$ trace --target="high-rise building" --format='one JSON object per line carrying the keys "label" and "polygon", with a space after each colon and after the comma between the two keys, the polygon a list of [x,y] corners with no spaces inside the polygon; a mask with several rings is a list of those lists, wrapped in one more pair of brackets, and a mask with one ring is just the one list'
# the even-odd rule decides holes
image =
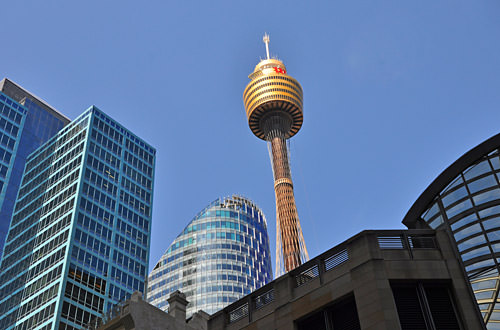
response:
{"label": "high-rise building", "polygon": [[167,299],[175,290],[181,290],[190,301],[186,314],[191,315],[199,309],[212,314],[272,280],[272,271],[266,219],[262,211],[249,199],[235,195],[231,197],[219,198],[200,211],[177,237],[160,259],[148,277],[148,299],[154,305],[164,310],[168,309]]}
{"label": "high-rise building", "polygon": [[500,133],[477,146],[466,153],[440,174],[422,194],[413,205],[402,222],[410,228],[422,228],[445,229],[454,243],[455,252],[468,278],[488,330],[500,329],[500,171]]}
{"label": "high-rise building", "polygon": [[249,76],[251,80],[245,89],[243,96],[248,122],[251,130],[257,137],[268,142],[272,165],[276,200],[277,237],[276,260],[276,275],[282,274],[283,270],[287,272],[309,259],[302,232],[295,203],[287,146],[287,140],[295,135],[302,126],[303,118],[303,93],[301,85],[294,78],[289,75],[283,62],[269,56],[269,37],[266,33],[264,40],[266,46],[267,58],[260,61]]}
{"label": "high-rise building", "polygon": [[7,79],[2,79],[0,83],[0,255],[1,255],[12,215],[12,211],[14,206],[27,156],[63,128],[70,120],[39,98]]}
{"label": "high-rise building", "polygon": [[149,253],[155,150],[146,143],[95,107],[91,107],[42,146],[28,156],[2,259],[0,277],[0,329],[78,329],[111,306],[136,291],[144,292]]}

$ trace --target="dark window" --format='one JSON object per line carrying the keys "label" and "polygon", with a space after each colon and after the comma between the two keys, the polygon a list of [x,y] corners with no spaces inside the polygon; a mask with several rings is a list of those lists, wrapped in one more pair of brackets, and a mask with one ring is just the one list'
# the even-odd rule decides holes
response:
{"label": "dark window", "polygon": [[360,330],[360,325],[355,302],[354,297],[349,298],[333,306],[330,310],[330,317],[332,321],[334,330]]}
{"label": "dark window", "polygon": [[412,283],[392,283],[392,289],[399,317],[402,330],[421,330],[430,329],[449,330],[461,329],[457,318],[449,288],[446,283],[436,283],[414,282]]}
{"label": "dark window", "polygon": [[354,296],[348,296],[323,309],[312,314],[297,322],[297,330],[306,330],[310,329],[317,330],[361,330]]}

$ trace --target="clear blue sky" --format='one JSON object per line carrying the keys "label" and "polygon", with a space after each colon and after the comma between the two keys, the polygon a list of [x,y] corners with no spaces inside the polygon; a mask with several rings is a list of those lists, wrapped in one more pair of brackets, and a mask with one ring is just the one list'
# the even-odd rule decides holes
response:
{"label": "clear blue sky", "polygon": [[6,1],[1,5],[2,21],[0,76],[8,77],[44,99],[72,119],[94,104],[157,148],[151,259],[152,267],[171,242],[197,212],[216,197],[236,193],[248,196],[260,206],[267,216],[270,238],[275,245],[275,205],[271,168],[266,144],[252,135],[246,123],[242,95],[248,76],[265,52],[261,36],[267,31],[271,36],[270,52],[285,61],[288,72],[303,85],[305,118],[302,130],[291,140],[292,170],[299,214],[309,254],[313,257],[364,229],[402,228],[401,220],[416,198],[439,173],[467,150],[500,131],[500,1],[331,1],[327,2],[291,1],[79,1]]}

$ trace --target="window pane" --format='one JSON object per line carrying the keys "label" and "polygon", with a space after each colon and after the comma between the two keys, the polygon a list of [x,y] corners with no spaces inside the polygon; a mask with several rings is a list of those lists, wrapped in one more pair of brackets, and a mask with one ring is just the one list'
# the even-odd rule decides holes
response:
{"label": "window pane", "polygon": [[471,226],[459,231],[454,234],[455,240],[458,241],[462,240],[464,238],[480,232],[482,230],[480,225],[479,224],[475,224]]}
{"label": "window pane", "polygon": [[483,292],[475,293],[475,296],[477,300],[486,299],[491,299],[493,294],[493,291],[485,291],[487,292]]}
{"label": "window pane", "polygon": [[[487,260],[481,261],[470,265],[465,267],[467,272],[481,268],[486,267],[493,266],[494,264],[494,260],[489,259]],[[492,272],[496,273],[496,270],[492,270]]]}
{"label": "window pane", "polygon": [[496,188],[496,189],[485,192],[475,196],[473,196],[474,203],[477,205],[488,202],[493,200],[500,199],[500,189]]}
{"label": "window pane", "polygon": [[429,224],[431,228],[436,229],[439,225],[443,223],[443,220],[441,215],[439,215],[439,216],[430,222]]}
{"label": "window pane", "polygon": [[463,184],[464,181],[463,180],[461,176],[460,175],[455,179],[454,180],[450,185],[443,190],[443,194],[445,193],[454,187],[459,186],[457,185]]}
{"label": "window pane", "polygon": [[478,219],[475,213],[473,213],[457,221],[451,225],[452,229],[454,230],[459,228],[465,225],[473,222],[477,220],[479,220]]}
{"label": "window pane", "polygon": [[493,232],[487,233],[487,236],[490,241],[495,241],[500,240],[500,231],[495,231]]}
{"label": "window pane", "polygon": [[464,173],[464,176],[466,180],[468,180],[480,175],[488,172],[492,170],[487,160],[486,160],[474,166]]}
{"label": "window pane", "polygon": [[468,252],[463,254],[462,255],[462,259],[465,261],[469,260],[473,258],[487,254],[490,254],[490,250],[488,246],[484,246],[484,247],[479,248]]}
{"label": "window pane", "polygon": [[495,228],[500,227],[500,217],[496,217],[482,222],[484,227],[486,230]]}
{"label": "window pane", "polygon": [[[490,320],[493,320],[500,321],[500,312],[496,312],[498,311],[494,312],[491,315]],[[490,324],[491,324],[491,322],[487,323]],[[488,327],[489,329],[489,326]]]}
{"label": "window pane", "polygon": [[489,289],[487,288],[493,289],[495,288],[497,280],[495,279],[491,279],[493,280],[487,280],[474,283],[472,283],[472,288],[474,291],[482,289]]}
{"label": "window pane", "polygon": [[446,207],[455,202],[463,198],[468,195],[467,191],[464,186],[452,192],[444,197],[442,197],[442,201],[445,207]]}
{"label": "window pane", "polygon": [[480,179],[469,183],[467,184],[472,194],[481,190],[497,185],[497,181],[493,175],[488,176]]}
{"label": "window pane", "polygon": [[434,216],[439,210],[438,204],[436,203],[435,202],[423,217],[424,220],[428,220]]}
{"label": "window pane", "polygon": [[495,243],[497,244],[492,244],[491,246],[494,253],[500,252],[500,243]]}
{"label": "window pane", "polygon": [[492,164],[494,169],[496,170],[500,169],[500,161],[498,156],[496,157],[494,157],[490,159],[490,160]]}
{"label": "window pane", "polygon": [[487,208],[478,212],[480,217],[483,218],[496,214],[500,214],[500,205],[496,206],[495,206]]}
{"label": "window pane", "polygon": [[482,244],[486,242],[484,235],[480,235],[475,237],[465,241],[465,242],[458,244],[458,247],[459,251],[463,251],[474,246],[476,246]]}
{"label": "window pane", "polygon": [[451,218],[456,215],[472,207],[472,204],[470,200],[468,199],[456,205],[450,209],[446,211],[448,218]]}

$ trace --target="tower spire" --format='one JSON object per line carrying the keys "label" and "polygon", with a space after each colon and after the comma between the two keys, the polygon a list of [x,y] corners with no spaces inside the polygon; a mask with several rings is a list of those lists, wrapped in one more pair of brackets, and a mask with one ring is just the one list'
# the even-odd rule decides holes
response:
{"label": "tower spire", "polygon": [[277,232],[276,271],[276,277],[297,267],[309,259],[302,232],[295,202],[287,145],[287,140],[296,134],[302,126],[303,118],[303,93],[301,85],[287,73],[284,63],[277,59],[271,59],[269,55],[269,35],[265,32],[263,40],[266,46],[267,59],[260,61],[249,76],[251,80],[244,91],[243,97],[249,126],[253,133],[261,139],[267,141],[270,153],[273,172],[276,203]]}
{"label": "tower spire", "polygon": [[266,32],[263,37],[263,42],[265,43],[266,47],[266,51],[267,59],[270,59],[269,50],[269,45],[270,39],[268,34]]}

